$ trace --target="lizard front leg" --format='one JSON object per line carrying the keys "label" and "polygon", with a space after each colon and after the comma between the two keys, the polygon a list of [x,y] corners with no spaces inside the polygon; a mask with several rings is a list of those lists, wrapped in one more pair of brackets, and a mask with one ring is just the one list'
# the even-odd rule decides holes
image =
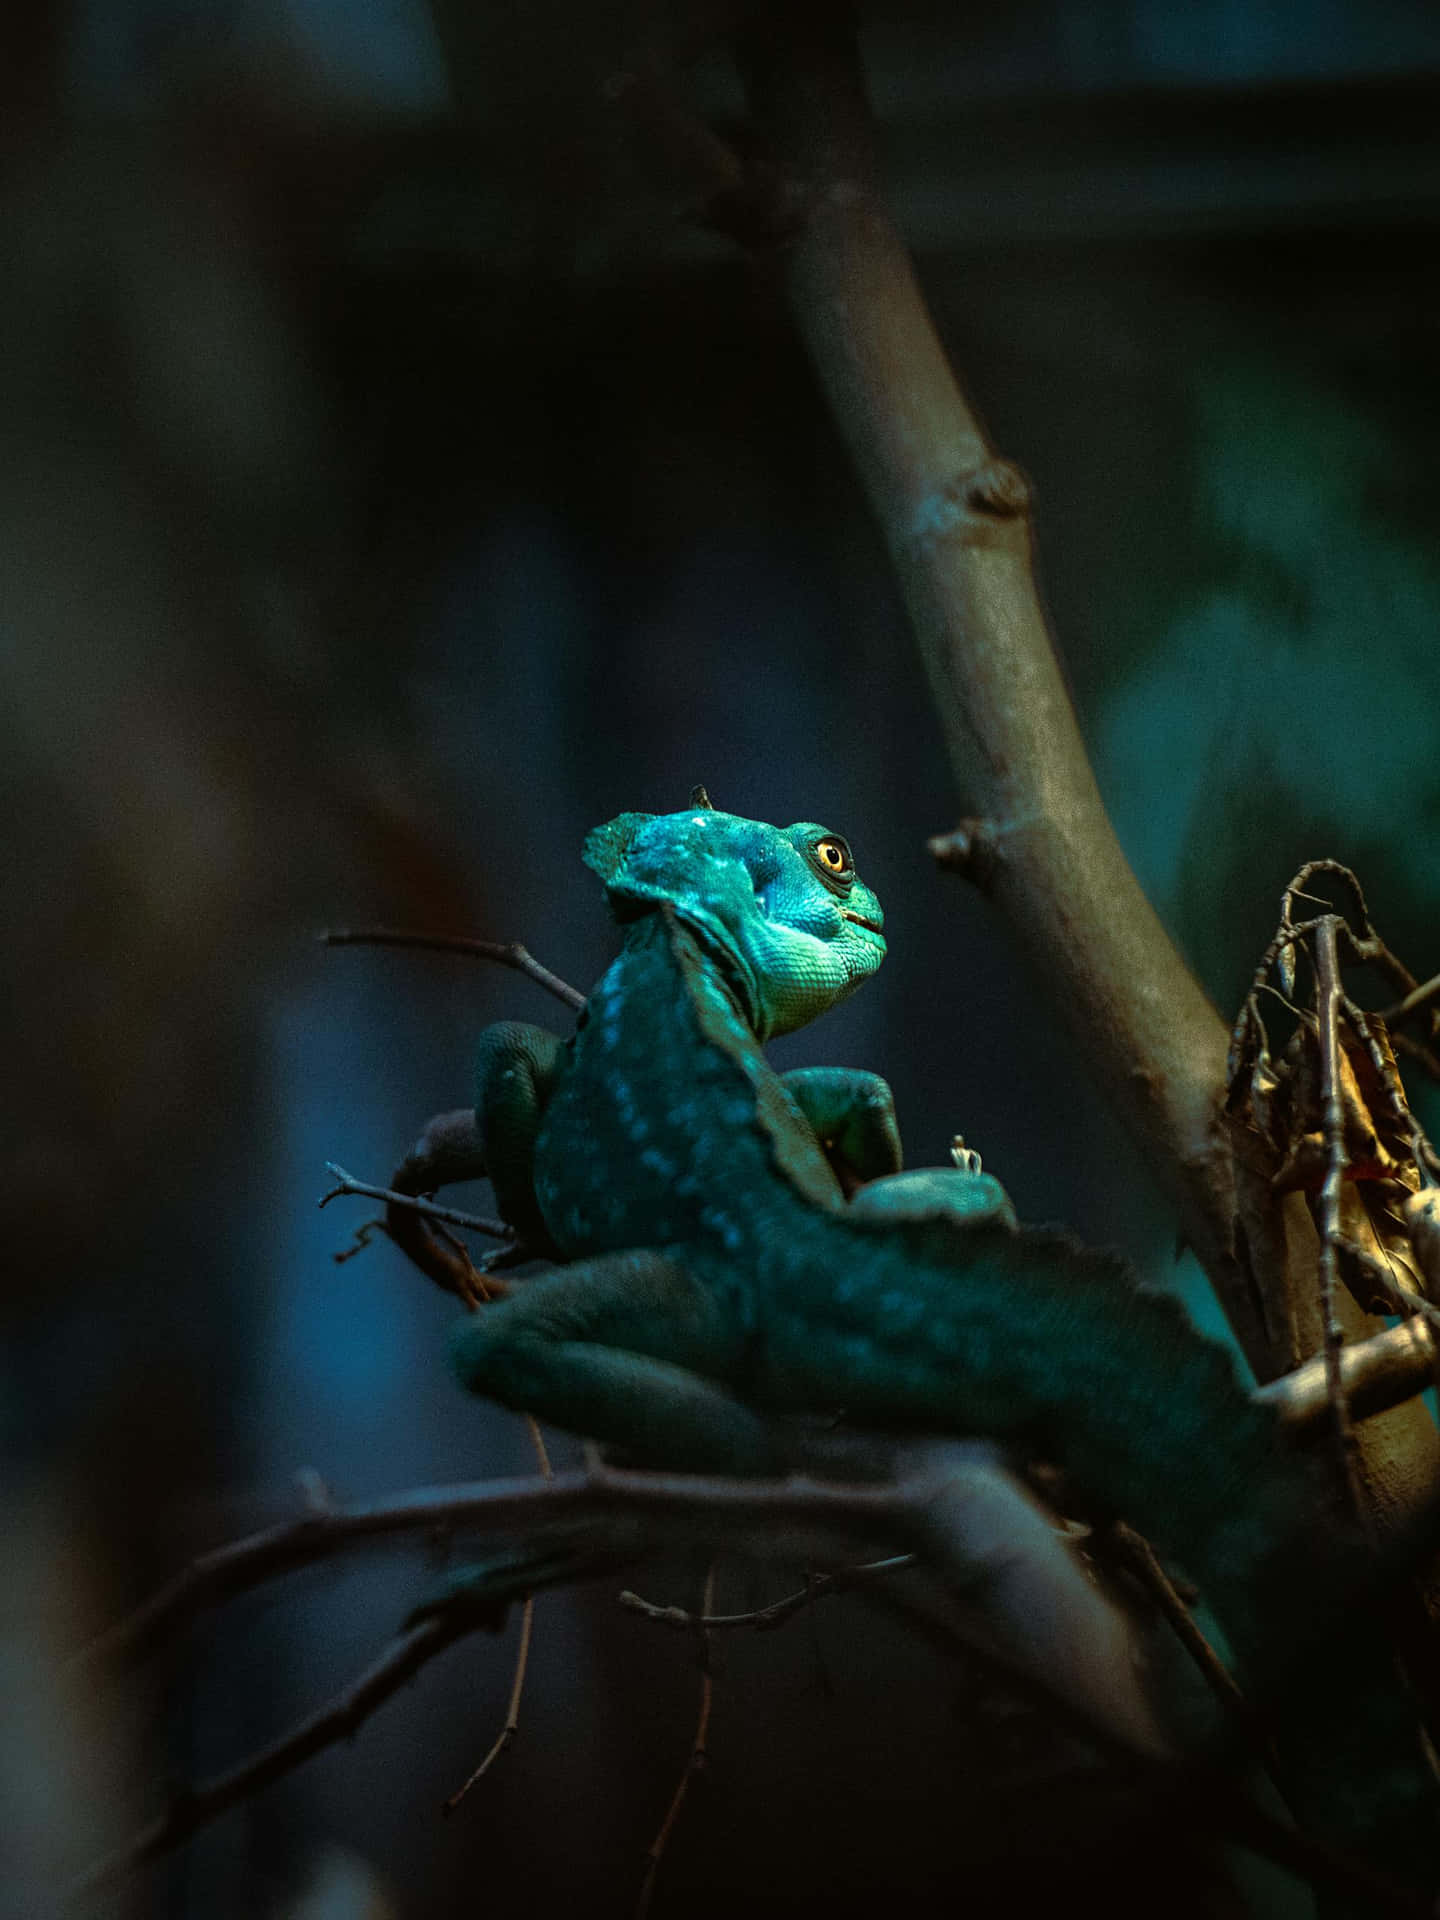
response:
{"label": "lizard front leg", "polygon": [[904,1161],[892,1094],[887,1082],[877,1074],[844,1068],[815,1067],[792,1070],[782,1076],[782,1082],[829,1159],[848,1196],[860,1184],[898,1173]]}
{"label": "lizard front leg", "polygon": [[451,1348],[455,1369],[466,1387],[574,1432],[620,1445],[646,1461],[682,1470],[764,1475],[782,1470],[785,1454],[773,1424],[731,1395],[717,1380],[743,1377],[747,1345],[745,1330],[679,1260],[656,1250],[641,1249],[593,1257],[546,1274],[462,1325]]}
{"label": "lizard front leg", "polygon": [[828,1156],[856,1213],[891,1217],[931,1217],[940,1212],[967,1224],[1016,1227],[1015,1211],[1002,1185],[990,1175],[964,1167],[902,1171],[902,1149],[891,1089],[880,1075],[843,1068],[807,1068],[785,1074],[782,1081]]}
{"label": "lizard front leg", "polygon": [[477,1058],[475,1114],[486,1170],[492,1182],[499,1214],[536,1253],[553,1254],[556,1250],[540,1212],[534,1188],[534,1149],[544,1112],[566,1063],[566,1043],[544,1028],[525,1023],[507,1022],[489,1026],[481,1037]]}

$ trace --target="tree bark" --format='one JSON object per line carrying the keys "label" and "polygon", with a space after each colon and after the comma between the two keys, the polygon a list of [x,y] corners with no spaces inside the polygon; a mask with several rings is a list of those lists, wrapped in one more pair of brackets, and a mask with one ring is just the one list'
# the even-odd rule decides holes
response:
{"label": "tree bark", "polygon": [[[876,185],[872,130],[853,35],[842,8],[798,0],[764,10],[737,39],[757,134],[784,187],[773,200],[788,215],[773,253],[795,323],[888,546],[920,649],[967,819],[935,848],[945,864],[961,867],[994,901],[1169,1200],[1258,1378],[1270,1379],[1313,1350],[1318,1240],[1302,1200],[1250,1195],[1252,1219],[1262,1208],[1270,1255],[1259,1273],[1249,1243],[1237,1240],[1237,1161],[1222,1119],[1228,1032],[1144,895],[1110,825],[1058,661],[1034,578],[1029,490],[1019,469],[996,454],[944,355],[905,248]],[[1361,1477],[1383,1527],[1415,1508],[1440,1473],[1440,1438],[1421,1404],[1412,1401],[1363,1425]],[[1341,1308],[1348,1340],[1380,1329],[1345,1297]]]}

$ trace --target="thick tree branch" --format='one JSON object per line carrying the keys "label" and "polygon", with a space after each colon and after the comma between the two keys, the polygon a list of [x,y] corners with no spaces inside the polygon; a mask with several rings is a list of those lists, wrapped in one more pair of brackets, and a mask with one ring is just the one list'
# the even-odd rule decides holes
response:
{"label": "thick tree branch", "polygon": [[470,1532],[539,1538],[546,1530],[583,1523],[616,1526],[637,1520],[716,1525],[768,1536],[817,1527],[833,1536],[848,1529],[859,1536],[891,1533],[908,1525],[917,1503],[928,1497],[925,1482],[850,1484],[801,1477],[775,1482],[629,1472],[594,1463],[583,1470],[544,1477],[487,1480],[454,1486],[421,1488],[373,1502],[321,1508],[198,1556],[178,1576],[76,1657],[84,1669],[137,1663],[204,1612],[274,1578],[356,1545],[397,1534]]}
{"label": "thick tree branch", "polygon": [[[916,1552],[965,1596],[973,1640],[1007,1668],[1038,1671],[1045,1688],[1140,1751],[1164,1750],[1132,1663],[1129,1629],[1088,1580],[1041,1510],[988,1445],[942,1440],[895,1445],[861,1435],[847,1435],[836,1457],[887,1470],[887,1477],[866,1484],[795,1476],[770,1482],[624,1471],[602,1466],[549,1478],[430,1489],[360,1506],[323,1509],[200,1557],[154,1597],[79,1657],[87,1668],[133,1662],[209,1608],[264,1581],[354,1544],[397,1533],[442,1530],[523,1539],[529,1558],[516,1576],[521,1591],[575,1576],[576,1560],[612,1565],[684,1539],[732,1551],[783,1552],[834,1564],[853,1559],[868,1541],[887,1541]],[[834,1437],[806,1436],[821,1456],[835,1447]]]}
{"label": "thick tree branch", "polygon": [[[1433,1383],[1438,1349],[1428,1321],[1419,1316],[1340,1350],[1341,1387],[1351,1415],[1358,1420],[1385,1411],[1424,1392]],[[1283,1423],[1297,1429],[1316,1428],[1330,1417],[1331,1389],[1326,1356],[1321,1353],[1298,1368],[1261,1388],[1257,1397],[1273,1406]]]}
{"label": "thick tree branch", "polygon": [[[1155,1816],[1172,1820],[1179,1832],[1208,1827],[1295,1874],[1322,1894],[1341,1893],[1352,1898],[1356,1914],[1413,1916],[1413,1920],[1435,1920],[1432,1902],[1260,1808],[1226,1781],[1202,1771],[1138,1762],[1133,1755],[1111,1747],[1106,1757],[1155,1794]],[[942,1654],[951,1657],[968,1655],[963,1639],[952,1630],[952,1602],[942,1590],[918,1591],[908,1583],[879,1581],[861,1590],[869,1602],[902,1619]]]}
{"label": "thick tree branch", "polygon": [[1233,1255],[1228,1169],[1211,1130],[1227,1044],[1222,1024],[1165,933],[1125,860],[1103,807],[1045,621],[1032,570],[1028,487],[1017,469],[996,455],[944,356],[908,257],[875,185],[870,126],[855,51],[841,8],[801,3],[769,9],[741,45],[757,126],[782,168],[804,186],[805,221],[778,259],[792,313],[896,565],[968,815],[967,845],[986,851],[975,873],[996,901],[1173,1202],[1253,1361],[1264,1372],[1266,1340]]}
{"label": "thick tree branch", "polygon": [[[1131,1706],[1108,1697],[1116,1669],[1097,1668],[1091,1690],[1073,1684],[1071,1632],[1088,1638],[1105,1603],[1092,1593],[1085,1618],[1071,1612],[1068,1552],[1045,1520],[993,1466],[993,1450],[940,1441],[905,1450],[899,1479],[870,1486],[804,1480],[758,1483],[599,1469],[553,1478],[423,1490],[365,1507],[324,1511],[205,1557],[87,1656],[134,1657],[207,1606],[277,1573],[360,1540],[443,1525],[525,1536],[528,1548],[557,1528],[585,1520],[604,1530],[607,1543],[588,1558],[584,1548],[530,1561],[514,1577],[528,1587],[608,1569],[646,1550],[645,1528],[654,1528],[650,1543],[672,1548],[677,1536],[790,1558],[809,1549],[838,1559],[859,1540],[887,1536],[914,1539],[929,1564],[930,1589],[899,1592],[878,1579],[865,1586],[947,1651],[975,1659],[1086,1739],[1109,1761],[1132,1770],[1187,1821],[1209,1823],[1315,1884],[1362,1892],[1375,1914],[1422,1915],[1427,1906],[1363,1867],[1261,1815],[1216,1777],[1174,1764]],[[165,1814],[84,1876],[74,1893],[88,1894],[164,1851],[355,1729],[428,1661],[467,1633],[497,1624],[497,1606],[460,1591],[438,1602],[337,1698],[239,1766],[176,1797]],[[1048,1536],[1036,1554],[1025,1538],[1034,1525]]]}
{"label": "thick tree branch", "polygon": [[[1050,637],[1033,571],[1028,489],[1019,470],[997,456],[945,358],[905,249],[879,193],[859,60],[844,10],[828,0],[788,0],[756,12],[737,43],[758,136],[796,214],[770,253],[803,343],[889,548],[920,649],[967,818],[939,849],[992,897],[1171,1203],[1259,1380],[1270,1379],[1321,1344],[1315,1303],[1319,1242],[1301,1196],[1278,1196],[1257,1178],[1222,1118],[1227,1035],[1142,892],[1109,824]],[[1435,1458],[1435,1432],[1423,1409],[1403,1407],[1366,1425],[1359,1439],[1365,1493],[1383,1532],[1424,1502]],[[1242,1186],[1270,1264],[1262,1285],[1236,1229],[1236,1193]],[[1337,1310],[1349,1340],[1377,1328],[1343,1295]]]}

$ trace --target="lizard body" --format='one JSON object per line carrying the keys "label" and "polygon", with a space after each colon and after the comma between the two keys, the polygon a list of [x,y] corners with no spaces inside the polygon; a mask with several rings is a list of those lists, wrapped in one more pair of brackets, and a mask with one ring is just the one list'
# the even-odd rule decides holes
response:
{"label": "lizard body", "polygon": [[[1299,1650],[1334,1572],[1299,1516],[1314,1513],[1313,1471],[1241,1385],[1228,1352],[1196,1331],[1174,1299],[1139,1285],[1120,1262],[1054,1233],[1017,1229],[1007,1196],[990,1176],[958,1170],[904,1173],[889,1089],[875,1076],[818,1068],[781,1076],[765,1061],[763,1042],[812,1018],[872,974],[884,956],[883,914],[839,837],[810,822],[782,830],[704,807],[669,816],[621,815],[586,843],[626,934],[620,955],[595,988],[570,1042],[517,1026],[490,1030],[483,1047],[477,1116],[500,1207],[528,1239],[568,1262],[466,1324],[455,1347],[458,1372],[472,1389],[672,1467],[754,1474],[785,1470],[784,1413],[842,1408],[859,1424],[984,1434],[1063,1466],[1077,1484],[1181,1556],[1217,1609],[1243,1665],[1262,1677],[1282,1646]],[[1403,1847],[1434,1831],[1428,1786],[1414,1760],[1413,1722],[1383,1651],[1365,1643],[1292,1718],[1291,1761],[1298,1799],[1356,1847]],[[1344,1765],[1334,1755],[1337,1716],[1351,1755]],[[848,1200],[836,1161],[864,1183]]]}

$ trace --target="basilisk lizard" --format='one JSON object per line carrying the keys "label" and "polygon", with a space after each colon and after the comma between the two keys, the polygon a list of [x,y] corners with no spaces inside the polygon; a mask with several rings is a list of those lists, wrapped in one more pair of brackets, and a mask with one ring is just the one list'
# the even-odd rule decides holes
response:
{"label": "basilisk lizard", "polygon": [[1324,1667],[1311,1685],[1287,1690],[1281,1748],[1298,1807],[1340,1841],[1419,1878],[1438,1828],[1413,1719],[1379,1635],[1338,1618],[1357,1582],[1315,1530],[1316,1471],[1239,1382],[1229,1352],[1197,1332],[1173,1297],[1140,1285],[1120,1262],[1049,1231],[1020,1230],[1000,1183],[968,1168],[906,1173],[890,1090],[876,1075],[837,1069],[771,1070],[763,1044],[812,1020],[874,974],[885,953],[882,910],[839,835],[811,822],[781,829],[713,809],[700,791],[689,811],[623,815],[591,833],[583,850],[624,930],[623,946],[565,1041],[531,1025],[492,1026],[482,1040],[476,1117],[500,1211],[529,1247],[564,1262],[465,1323],[454,1348],[457,1371],[471,1389],[669,1468],[766,1475],[786,1469],[786,1413],[840,1408],[860,1425],[986,1435],[1061,1467],[1076,1486],[1178,1554],[1200,1583],[1257,1688],[1310,1647]]}

